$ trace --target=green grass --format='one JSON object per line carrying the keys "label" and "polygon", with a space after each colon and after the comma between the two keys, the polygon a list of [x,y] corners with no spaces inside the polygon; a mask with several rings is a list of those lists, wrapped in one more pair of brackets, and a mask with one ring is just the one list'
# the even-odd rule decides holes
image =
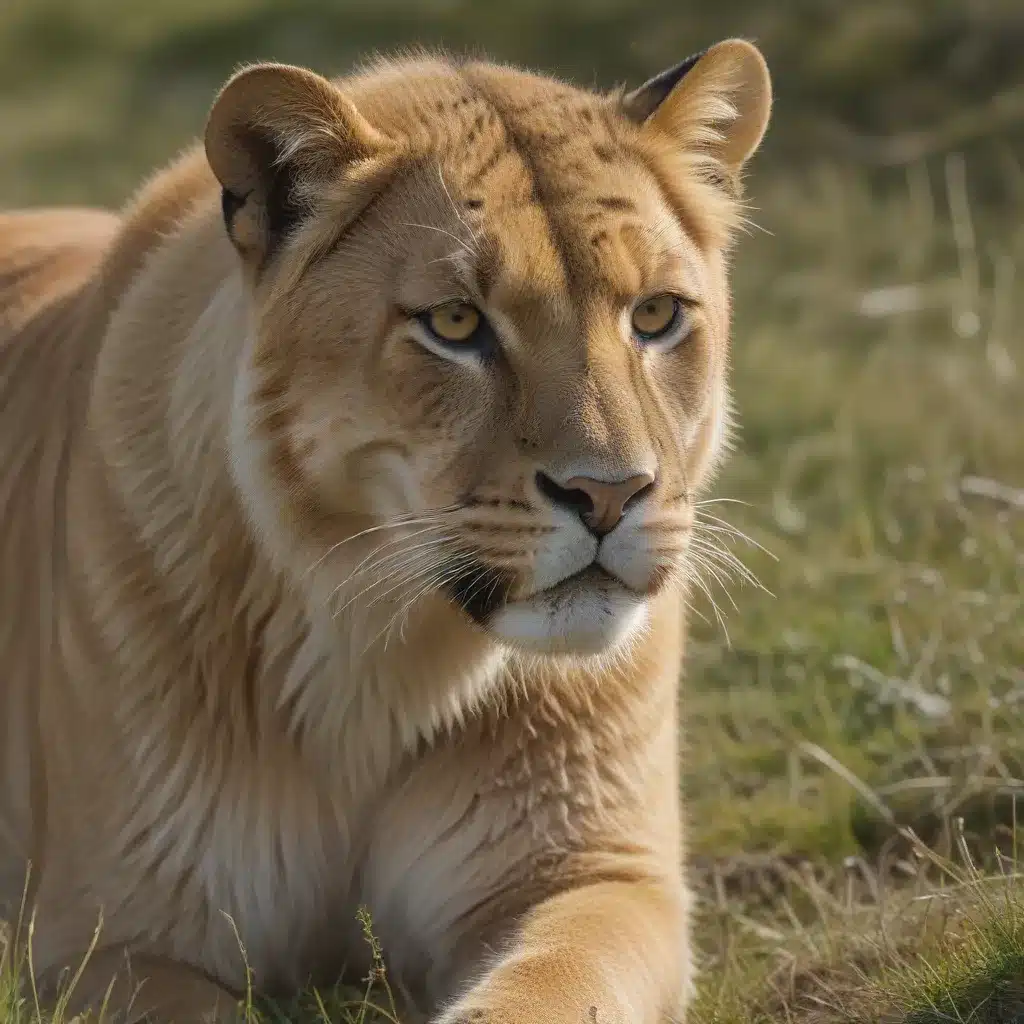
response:
{"label": "green grass", "polygon": [[[690,829],[690,855],[701,898],[698,933],[703,966],[697,1024],[1024,1021],[1024,902],[1016,856],[1016,800],[1024,790],[1024,178],[1019,54],[1024,28],[1016,0],[971,5],[940,0],[695,4],[680,12],[676,2],[458,3],[183,0],[160,6],[127,0],[7,0],[0,24],[0,204],[115,200],[198,130],[213,90],[238,60],[269,56],[339,70],[376,45],[420,41],[470,46],[604,83],[644,74],[725,33],[756,35],[774,62],[780,98],[773,135],[749,185],[758,226],[737,251],[734,379],[742,435],[715,493],[726,502],[710,507],[757,543],[734,548],[765,587],[710,585],[724,625],[705,598],[698,605],[684,682],[687,745],[681,770]],[[369,1023],[376,1018],[355,992],[302,1000],[301,1019]],[[0,973],[0,1024],[32,1020],[31,1002],[18,1004],[7,965]],[[883,134],[915,160],[881,159],[864,140]],[[263,1007],[266,1020],[286,1020],[289,1008]]]}
{"label": "green grass", "polygon": [[[860,861],[833,875],[793,871],[774,899],[774,907],[753,918],[726,906],[720,917],[732,934],[726,968],[706,977],[694,1015],[703,1024],[768,1024],[779,1021],[928,1024],[950,1021],[1017,1021],[1009,1010],[1024,1014],[1024,890],[1016,873],[1009,870],[985,877],[965,855],[959,862],[945,861],[921,846],[928,869],[921,867],[915,879],[885,886],[886,880]],[[815,909],[813,915],[799,909],[802,901]]]}
{"label": "green grass", "polygon": [[[702,1022],[1015,1020],[1024,1018],[1024,901],[1017,881],[982,882],[984,872],[1012,874],[1022,763],[1021,701],[1024,696],[1024,454],[1022,292],[1008,270],[1024,256],[1024,231],[972,196],[971,166],[953,155],[879,182],[832,167],[761,188],[759,222],[774,233],[749,240],[736,269],[740,304],[734,368],[744,435],[718,491],[752,504],[728,507],[728,519],[777,555],[777,561],[752,548],[745,560],[774,595],[740,589],[726,619],[732,647],[721,643],[722,630],[698,623],[685,683],[688,751],[684,768],[693,850],[707,893],[701,935],[708,965],[697,1019]],[[866,317],[863,300],[873,289],[915,284],[919,310]],[[923,904],[960,917],[956,942],[918,919]],[[925,849],[962,864],[953,877]]]}

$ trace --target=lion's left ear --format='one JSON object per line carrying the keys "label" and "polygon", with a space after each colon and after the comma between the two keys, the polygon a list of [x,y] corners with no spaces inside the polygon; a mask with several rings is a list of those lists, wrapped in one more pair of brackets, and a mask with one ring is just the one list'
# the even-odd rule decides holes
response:
{"label": "lion's left ear", "polygon": [[261,264],[301,222],[323,183],[341,172],[347,164],[371,157],[386,144],[382,136],[366,121],[349,98],[331,82],[307,70],[280,64],[261,64],[244,69],[228,81],[210,110],[205,133],[205,150],[211,167],[222,186],[225,223],[232,240],[242,256]]}
{"label": "lion's left ear", "polygon": [[710,153],[731,177],[736,177],[759,146],[769,122],[772,99],[770,75],[761,51],[744,40],[730,39],[719,43],[660,74],[623,98],[623,113],[647,131],[658,131],[668,135],[683,148]]}

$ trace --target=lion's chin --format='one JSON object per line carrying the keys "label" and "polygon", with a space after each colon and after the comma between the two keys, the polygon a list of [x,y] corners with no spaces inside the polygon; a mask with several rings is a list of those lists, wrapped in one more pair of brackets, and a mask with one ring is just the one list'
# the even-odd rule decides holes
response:
{"label": "lion's chin", "polygon": [[506,601],[487,619],[486,628],[492,635],[518,649],[539,654],[590,656],[607,653],[624,644],[642,628],[647,618],[647,598],[628,588],[599,568],[592,567],[550,588],[523,599]]}

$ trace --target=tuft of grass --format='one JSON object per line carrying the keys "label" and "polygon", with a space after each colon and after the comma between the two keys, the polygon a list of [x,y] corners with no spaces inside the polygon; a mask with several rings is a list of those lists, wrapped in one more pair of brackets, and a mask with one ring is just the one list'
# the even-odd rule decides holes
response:
{"label": "tuft of grass", "polygon": [[939,856],[909,830],[902,830],[910,861],[894,861],[886,874],[853,857],[838,871],[780,870],[771,902],[752,914],[736,901],[723,901],[703,925],[723,936],[723,954],[706,980],[693,1014],[697,1024],[766,1024],[780,1020],[796,1024],[830,1024],[845,1021],[867,1024],[937,1024],[941,1021],[1015,1021],[1024,995],[1024,876],[1014,860],[1000,857],[999,868],[988,874],[979,870],[965,841],[962,822],[955,821],[958,853],[953,860]]}
{"label": "tuft of grass", "polygon": [[373,930],[371,913],[363,906],[356,914],[370,953],[370,968],[361,988],[341,985],[326,993],[314,989],[285,1005],[278,1005],[265,1000],[251,1012],[251,1024],[286,1024],[290,1021],[299,1020],[321,1024],[401,1024],[398,1008],[388,978],[385,956],[380,942]]}
{"label": "tuft of grass", "polygon": [[[370,912],[361,907],[357,916],[370,952],[370,969],[361,986],[339,984],[325,992],[313,988],[286,1002],[257,997],[249,984],[239,1004],[239,1019],[245,1024],[285,1024],[299,1020],[307,1024],[402,1024],[389,980],[382,947],[373,930]],[[74,989],[75,977],[71,978],[63,990],[52,1013],[41,1014],[32,983],[30,950],[31,942],[31,927],[21,930],[27,932],[24,939],[16,939],[17,929],[0,921],[0,1024],[79,1024],[80,1018],[69,1019],[66,1012],[67,1003]],[[80,1024],[102,1024],[108,1018],[104,1009],[83,1019]],[[82,967],[88,962],[88,954],[83,958]]]}

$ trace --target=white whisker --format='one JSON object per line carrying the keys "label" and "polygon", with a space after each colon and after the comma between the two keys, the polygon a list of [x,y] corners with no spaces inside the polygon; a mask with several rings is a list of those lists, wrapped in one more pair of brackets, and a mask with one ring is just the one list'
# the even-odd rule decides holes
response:
{"label": "white whisker", "polygon": [[711,539],[695,534],[691,539],[691,547],[712,559],[723,568],[735,572],[740,579],[773,596],[756,575],[733,551],[716,543]]}
{"label": "white whisker", "polygon": [[472,561],[473,556],[465,552],[454,564],[435,572],[394,612],[385,625],[371,640],[367,650],[384,634],[386,650],[394,626],[401,621],[400,636],[404,636],[404,629],[409,612],[414,604],[430,591],[438,589],[450,580],[455,578],[460,574],[467,563]]}
{"label": "white whisker", "polygon": [[699,527],[714,532],[723,532],[742,540],[749,545],[758,549],[777,562],[779,558],[770,550],[733,525],[718,517],[705,512],[698,512]]}
{"label": "white whisker", "polygon": [[462,506],[456,505],[450,505],[426,512],[410,513],[398,516],[383,523],[372,526],[333,544],[321,555],[316,559],[306,571],[307,575],[318,567],[323,561],[340,548],[370,534],[390,529],[395,529],[404,526],[436,521],[443,514],[456,511]]}
{"label": "white whisker", "polygon": [[709,560],[699,555],[692,560],[699,571],[703,571],[709,574],[721,588],[725,596],[732,606],[734,611],[740,611],[729,589],[727,584],[717,570],[715,565]]}
{"label": "white whisker", "polygon": [[398,610],[391,618],[385,638],[385,649],[387,648],[393,628],[398,623],[400,640],[404,640],[404,631],[407,624],[410,611],[417,602],[429,592],[439,590],[448,582],[456,578],[463,570],[467,562],[472,560],[470,556],[459,563],[428,578],[424,583]]}
{"label": "white whisker", "polygon": [[444,179],[441,167],[438,164],[438,177],[445,194],[451,205],[457,219],[464,228],[468,231],[473,245],[479,244],[477,234],[473,228],[465,219],[462,213],[454,200]]}
{"label": "white whisker", "polygon": [[394,582],[393,586],[375,596],[370,603],[371,607],[377,604],[394,591],[410,584],[426,573],[454,564],[465,564],[472,556],[465,554],[454,556],[442,553],[423,565],[410,569],[402,578]]}
{"label": "white whisker", "polygon": [[726,639],[727,645],[731,647],[731,643],[726,625],[720,610],[709,588],[699,572],[690,572],[689,577],[692,581],[706,596],[712,608],[717,623],[721,629]]}
{"label": "white whisker", "polygon": [[432,225],[409,222],[405,222],[403,226],[422,229],[436,232],[445,236],[454,241],[457,245],[461,246],[465,253],[471,256],[476,256],[474,249],[464,240],[448,230]]}
{"label": "white whisker", "polygon": [[693,504],[695,508],[702,508],[708,505],[726,503],[742,505],[746,507],[753,507],[750,503],[739,499],[724,497],[718,497],[716,498],[704,499]]}
{"label": "white whisker", "polygon": [[[427,550],[408,559],[404,565],[400,564],[388,574],[373,580],[351,597],[334,613],[334,617],[338,616],[356,601],[378,587],[387,584],[392,584],[378,594],[368,604],[373,605],[436,565],[444,562],[451,556],[442,550],[434,551]],[[438,540],[432,545],[443,550],[444,542]]]}
{"label": "white whisker", "polygon": [[[424,534],[443,529],[447,524],[439,523],[424,528],[404,537],[394,538],[374,548],[352,571],[344,583],[339,585],[338,589],[360,574],[372,571],[381,567],[393,558],[400,557],[405,553],[435,543],[437,539],[426,541],[408,548],[402,548],[401,545]],[[398,546],[398,550],[385,554],[386,549]],[[447,535],[442,535],[447,539],[452,539]]]}

